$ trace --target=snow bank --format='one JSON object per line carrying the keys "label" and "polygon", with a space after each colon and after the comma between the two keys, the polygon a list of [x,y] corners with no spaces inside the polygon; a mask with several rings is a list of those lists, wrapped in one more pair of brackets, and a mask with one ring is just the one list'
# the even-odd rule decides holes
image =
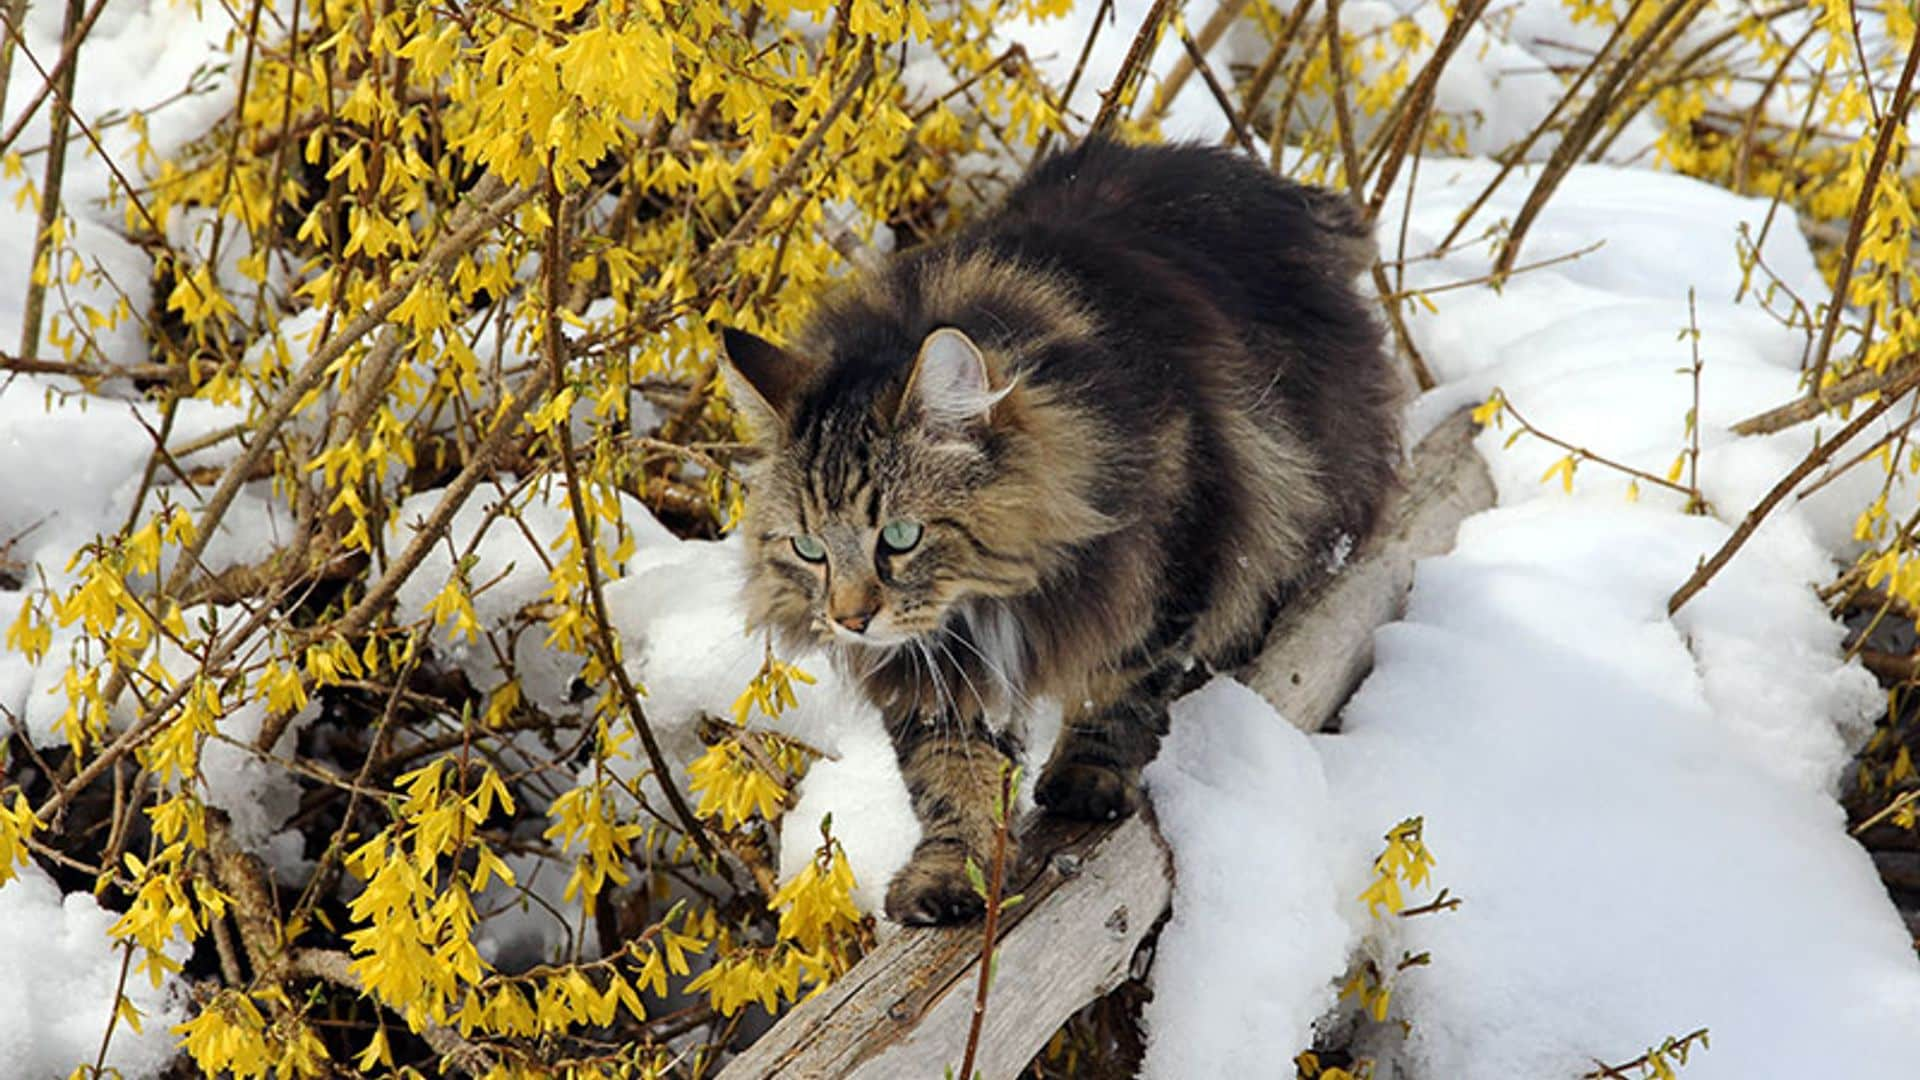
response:
{"label": "snow bank", "polygon": [[[195,6],[153,2],[123,4],[104,10],[88,36],[74,83],[74,109],[99,139],[113,163],[138,180],[139,136],[123,118],[130,108],[144,111],[151,153],[163,158],[202,135],[232,102],[228,57],[219,48],[233,23],[217,9],[204,17]],[[90,270],[103,271],[106,280],[84,279],[49,296],[48,315],[58,312],[66,301],[108,312],[123,293],[133,313],[143,318],[151,304],[150,259],[122,236],[122,209],[106,202],[114,180],[111,168],[75,126],[70,138],[62,202],[72,221],[67,250]],[[13,253],[0,294],[0,340],[13,347],[20,339],[26,285],[37,228],[37,201],[12,198],[21,181],[9,180],[0,203],[0,249]],[[42,68],[51,69],[62,54],[62,5],[31,4],[22,27],[25,45]],[[116,329],[96,332],[103,359],[118,363],[144,362],[146,350],[139,322],[128,318]],[[42,88],[41,72],[22,54],[12,66],[5,102],[8,128]],[[50,142],[49,109],[43,105],[24,129],[14,148],[44,147]],[[36,154],[25,161],[34,185],[40,182],[45,158]]]}
{"label": "snow bank", "polygon": [[[1865,719],[1880,703],[1871,679],[1836,660],[1836,630],[1794,575],[1739,561],[1711,589],[1723,602],[1690,612],[1691,633],[1719,637],[1729,646],[1702,655],[1663,611],[1670,585],[1726,533],[1718,522],[1623,506],[1534,504],[1470,520],[1454,554],[1422,565],[1406,619],[1378,633],[1378,668],[1344,712],[1345,733],[1316,739],[1356,861],[1366,858],[1396,819],[1423,813],[1438,880],[1466,901],[1457,911],[1401,922],[1400,946],[1433,954],[1433,964],[1403,977],[1397,1011],[1413,1024],[1403,1062],[1416,1076],[1489,1077],[1579,1075],[1594,1059],[1627,1060],[1665,1036],[1710,1027],[1713,1050],[1689,1064],[1688,1077],[1791,1075],[1906,1076],[1920,1046],[1920,966],[1866,854],[1850,839],[1826,785],[1845,758],[1839,727]],[[1711,689],[1730,680],[1774,687],[1772,715],[1756,716]],[[1754,724],[1795,731],[1793,738],[1753,739]]]}
{"label": "snow bank", "polygon": [[1173,852],[1178,899],[1160,937],[1153,974],[1154,995],[1142,1017],[1150,1038],[1143,1076],[1163,1078],[1278,1075],[1294,1052],[1311,1044],[1313,1023],[1333,1005],[1336,979],[1345,970],[1352,934],[1342,916],[1347,882],[1335,881],[1349,853],[1337,830],[1334,806],[1319,757],[1307,737],[1275,714],[1262,697],[1223,677],[1175,704],[1170,735],[1146,774],[1162,833]]}
{"label": "snow bank", "polygon": [[[608,584],[607,600],[617,629],[623,636],[630,673],[647,690],[647,713],[671,759],[686,761],[701,751],[696,731],[702,716],[730,718],[734,701],[762,666],[765,642],[742,633],[742,550],[737,539],[723,542],[686,541],[640,553],[624,579]],[[813,764],[799,785],[797,803],[781,818],[780,871],[783,879],[799,871],[820,841],[820,823],[829,813],[856,877],[855,901],[863,910],[878,911],[888,879],[905,862],[920,835],[881,717],[822,655],[787,657],[816,680],[812,685],[795,685],[797,704],[772,722],[755,712],[750,725],[790,736],[829,756]]]}
{"label": "snow bank", "polygon": [[[471,638],[451,620],[434,623],[430,639],[438,655],[460,668],[478,692],[487,693],[507,681],[503,658],[520,679],[527,700],[554,713],[567,710],[570,688],[585,658],[545,646],[546,630],[534,610],[550,590],[549,572],[573,522],[565,482],[558,478],[542,479],[522,493],[510,475],[475,494],[457,510],[441,538],[401,586],[395,600],[396,617],[402,624],[428,618],[432,602],[463,566],[480,635]],[[393,553],[402,550],[445,495],[435,488],[406,497],[391,519]],[[621,494],[621,513],[638,552],[676,541],[638,500]],[[620,541],[603,522],[597,530],[601,544],[611,551]]]}

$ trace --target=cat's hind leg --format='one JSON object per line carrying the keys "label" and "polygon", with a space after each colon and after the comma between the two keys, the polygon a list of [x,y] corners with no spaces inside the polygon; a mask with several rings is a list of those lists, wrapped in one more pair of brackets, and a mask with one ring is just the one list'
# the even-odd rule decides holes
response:
{"label": "cat's hind leg", "polygon": [[1169,658],[1154,664],[1110,674],[1093,687],[1090,694],[1066,709],[1060,738],[1035,787],[1035,800],[1049,812],[1072,818],[1093,821],[1116,820],[1134,813],[1141,804],[1140,773],[1153,759],[1168,728],[1168,706],[1186,671],[1183,663]]}

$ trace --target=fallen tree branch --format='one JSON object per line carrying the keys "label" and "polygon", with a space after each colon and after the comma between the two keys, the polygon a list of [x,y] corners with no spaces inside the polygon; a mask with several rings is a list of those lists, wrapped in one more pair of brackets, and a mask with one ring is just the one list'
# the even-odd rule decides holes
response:
{"label": "fallen tree branch", "polygon": [[1808,395],[1740,421],[1729,428],[1735,434],[1746,436],[1772,433],[1816,417],[1828,411],[1850,403],[1862,396],[1883,390],[1906,376],[1920,359],[1920,353],[1909,353],[1880,371],[1865,370],[1854,372],[1823,389],[1817,387]]}

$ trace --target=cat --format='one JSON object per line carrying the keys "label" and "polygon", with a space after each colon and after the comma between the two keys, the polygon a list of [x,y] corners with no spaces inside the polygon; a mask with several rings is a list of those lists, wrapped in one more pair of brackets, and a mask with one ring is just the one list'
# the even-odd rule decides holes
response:
{"label": "cat", "polygon": [[886,914],[907,925],[968,921],[983,910],[965,864],[987,865],[1004,767],[1022,757],[1023,716],[1036,698],[1063,704],[1063,732],[1033,791],[1044,810],[1094,821],[1126,816],[1141,804],[1140,776],[1166,730],[1168,703],[1196,663],[1224,671],[1250,657],[1278,605],[1342,544],[1365,538],[1396,480],[1401,382],[1354,280],[1376,257],[1369,227],[1347,199],[1281,179],[1226,151],[1189,146],[1147,148],[1094,139],[1041,161],[997,209],[946,240],[893,256],[881,271],[828,293],[790,349],[738,330],[722,330],[727,387],[760,453],[745,471],[748,618],[787,647],[826,645],[883,715],[924,834],[886,893]]}

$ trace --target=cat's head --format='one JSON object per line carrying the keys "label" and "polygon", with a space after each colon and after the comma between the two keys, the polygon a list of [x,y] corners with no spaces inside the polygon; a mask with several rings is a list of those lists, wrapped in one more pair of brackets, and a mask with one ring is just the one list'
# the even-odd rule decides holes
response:
{"label": "cat's head", "polygon": [[725,369],[732,399],[745,416],[760,457],[750,472],[746,520],[750,618],[796,644],[806,641],[883,649],[935,634],[970,598],[1011,596],[1034,589],[1058,544],[1087,535],[1089,510],[1037,459],[1050,441],[1033,430],[1050,419],[1047,399],[1005,373],[1005,363],[959,329],[941,326],[915,342],[865,347],[862,355],[830,364],[742,332],[725,331]]}

